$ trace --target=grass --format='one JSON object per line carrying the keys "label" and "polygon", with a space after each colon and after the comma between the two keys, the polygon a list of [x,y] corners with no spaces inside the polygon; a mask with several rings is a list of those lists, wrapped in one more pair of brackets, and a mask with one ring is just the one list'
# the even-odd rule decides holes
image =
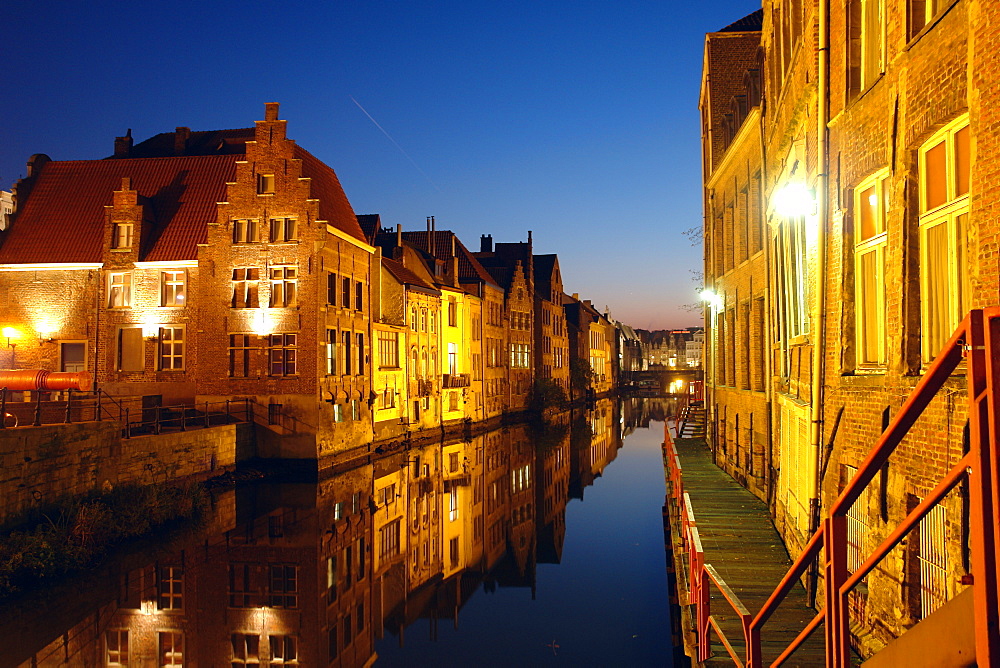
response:
{"label": "grass", "polygon": [[129,540],[144,536],[161,527],[178,520],[199,518],[207,505],[207,497],[201,486],[141,485],[130,484],[61,503],[25,516],[9,525],[17,528],[0,532],[0,599],[59,580],[69,574],[97,565],[112,547]]}

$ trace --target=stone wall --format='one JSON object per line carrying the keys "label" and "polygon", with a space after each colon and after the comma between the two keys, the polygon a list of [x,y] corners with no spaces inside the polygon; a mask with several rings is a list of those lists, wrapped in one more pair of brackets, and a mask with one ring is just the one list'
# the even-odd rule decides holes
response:
{"label": "stone wall", "polygon": [[183,432],[122,439],[118,422],[88,422],[74,424],[7,429],[0,432],[0,518],[7,518],[36,506],[53,502],[61,497],[81,495],[109,484],[163,482],[216,474],[236,465],[236,425],[226,425]]}

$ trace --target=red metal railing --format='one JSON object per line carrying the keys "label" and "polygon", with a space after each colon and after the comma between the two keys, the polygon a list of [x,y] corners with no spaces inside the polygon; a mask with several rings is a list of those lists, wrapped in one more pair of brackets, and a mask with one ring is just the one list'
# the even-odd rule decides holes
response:
{"label": "red metal railing", "polygon": [[[998,431],[1000,403],[1000,307],[971,311],[938,355],[832,507],[829,514],[760,610],[751,619],[740,610],[741,604],[703,557],[689,501],[684,493],[681,471],[668,427],[665,431],[664,455],[673,499],[678,508],[689,558],[691,598],[697,605],[699,660],[709,658],[709,624],[716,632],[737,665],[744,665],[709,614],[708,581],[717,585],[743,622],[746,667],[762,667],[761,635],[764,625],[814,559],[820,558],[827,591],[824,606],[770,666],[780,666],[825,621],[826,666],[844,668],[850,665],[848,595],[937,503],[962,480],[967,478],[970,498],[969,518],[977,665],[1000,665],[1000,565],[996,556],[1000,537],[1000,435]],[[847,568],[847,513],[964,358],[968,392],[970,445],[969,450],[853,573]]]}

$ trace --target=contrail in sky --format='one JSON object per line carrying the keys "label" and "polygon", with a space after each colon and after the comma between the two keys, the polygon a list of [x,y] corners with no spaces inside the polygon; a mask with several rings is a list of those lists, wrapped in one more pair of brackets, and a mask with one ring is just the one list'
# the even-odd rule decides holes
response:
{"label": "contrail in sky", "polygon": [[412,158],[400,145],[371,115],[353,96],[349,96],[354,103],[371,121],[398,149],[438,192],[442,192],[425,172],[419,166]]}

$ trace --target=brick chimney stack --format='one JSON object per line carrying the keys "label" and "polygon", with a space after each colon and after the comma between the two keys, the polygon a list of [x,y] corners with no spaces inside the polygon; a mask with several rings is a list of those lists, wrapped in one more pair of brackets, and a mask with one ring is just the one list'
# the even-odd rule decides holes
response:
{"label": "brick chimney stack", "polygon": [[279,113],[279,103],[274,102],[270,103],[265,103],[265,121],[277,121]]}
{"label": "brick chimney stack", "polygon": [[129,128],[125,136],[115,138],[114,147],[114,156],[117,158],[125,158],[129,157],[133,144],[133,139],[131,135],[131,129]]}
{"label": "brick chimney stack", "polygon": [[174,146],[174,154],[177,156],[181,156],[185,155],[188,140],[191,133],[190,128],[186,127],[176,127],[175,131]]}
{"label": "brick chimney stack", "polygon": [[492,235],[490,234],[488,235],[481,235],[481,246],[480,251],[486,253],[493,253],[493,244]]}

